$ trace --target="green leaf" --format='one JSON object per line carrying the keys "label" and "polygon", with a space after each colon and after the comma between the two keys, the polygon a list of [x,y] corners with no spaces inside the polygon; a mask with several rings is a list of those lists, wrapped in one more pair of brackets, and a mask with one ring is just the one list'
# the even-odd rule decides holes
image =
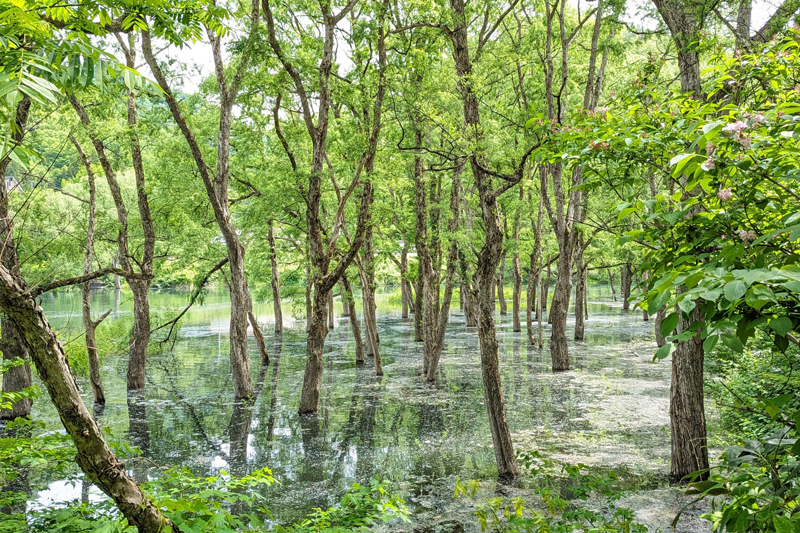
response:
{"label": "green leaf", "polygon": [[712,335],[707,338],[703,343],[703,349],[705,353],[709,353],[713,351],[717,344],[719,340],[719,335]]}
{"label": "green leaf", "polygon": [[727,334],[723,334],[720,336],[724,345],[734,352],[737,353],[741,353],[744,351],[744,347],[739,338],[733,335]]}
{"label": "green leaf", "polygon": [[781,516],[773,516],[773,522],[775,529],[778,533],[793,533],[793,527],[792,522],[788,519]]}
{"label": "green leaf", "polygon": [[679,320],[679,317],[677,313],[673,312],[664,319],[661,324],[660,329],[662,335],[666,336],[670,335],[677,325]]}
{"label": "green leaf", "polygon": [[725,297],[728,301],[733,302],[737,300],[743,296],[746,291],[746,287],[743,281],[738,279],[730,282],[725,285],[724,292]]}
{"label": "green leaf", "polygon": [[792,331],[793,327],[792,321],[789,317],[783,316],[776,319],[770,320],[769,324],[770,328],[776,332],[779,336],[785,337],[788,333]]}
{"label": "green leaf", "polygon": [[662,360],[669,356],[672,351],[674,346],[672,343],[668,343],[660,348],[656,353],[653,360]]}

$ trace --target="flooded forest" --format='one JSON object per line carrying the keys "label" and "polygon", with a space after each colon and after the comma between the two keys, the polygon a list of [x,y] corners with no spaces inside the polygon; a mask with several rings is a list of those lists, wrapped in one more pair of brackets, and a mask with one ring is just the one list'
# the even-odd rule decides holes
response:
{"label": "flooded forest", "polygon": [[39,532],[161,533],[304,532],[479,533],[800,532],[800,43],[800,3],[794,0],[469,0],[251,0],[103,0],[66,3],[49,0],[0,0],[0,170],[5,179],[0,198],[0,533]]}

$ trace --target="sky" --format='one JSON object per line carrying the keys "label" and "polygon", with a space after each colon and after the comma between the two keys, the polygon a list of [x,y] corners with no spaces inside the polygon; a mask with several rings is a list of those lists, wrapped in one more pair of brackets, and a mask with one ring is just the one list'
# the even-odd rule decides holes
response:
{"label": "sky", "polygon": [[[213,73],[213,63],[210,46],[205,42],[187,45],[182,49],[173,49],[169,51],[171,57],[188,66],[186,73],[182,78],[182,88],[189,93],[197,90],[202,80]],[[651,17],[643,17],[641,7],[652,5],[649,0],[634,0],[629,2],[628,10],[624,18],[627,22],[640,28],[652,29],[657,25],[657,21]],[[754,0],[752,12],[752,28],[760,28],[780,4],[780,0]],[[340,53],[339,62],[347,71],[346,66],[349,60]],[[587,5],[587,0],[569,0],[576,7],[579,1],[582,7]],[[145,65],[140,70],[146,77],[150,74]],[[339,46],[340,52],[343,47]]]}

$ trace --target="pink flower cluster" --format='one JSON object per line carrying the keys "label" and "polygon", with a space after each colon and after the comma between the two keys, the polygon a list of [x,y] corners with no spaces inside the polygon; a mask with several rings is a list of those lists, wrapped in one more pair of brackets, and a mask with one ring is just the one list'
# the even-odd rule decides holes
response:
{"label": "pink flower cluster", "polygon": [[711,156],[709,156],[705,162],[701,164],[701,168],[706,171],[714,170],[715,166],[715,159]]}
{"label": "pink flower cluster", "polygon": [[589,142],[589,147],[597,151],[605,151],[610,149],[610,144],[606,141],[593,140]]}
{"label": "pink flower cluster", "polygon": [[748,243],[754,241],[757,237],[754,231],[750,230],[739,230],[738,234],[740,238],[744,243]]}
{"label": "pink flower cluster", "polygon": [[723,202],[725,202],[731,200],[733,196],[732,191],[730,188],[720,188],[717,193],[717,197]]}
{"label": "pink flower cluster", "polygon": [[751,138],[744,133],[750,126],[745,122],[741,120],[734,123],[729,124],[723,128],[724,132],[731,134],[734,139],[745,149],[751,147]]}

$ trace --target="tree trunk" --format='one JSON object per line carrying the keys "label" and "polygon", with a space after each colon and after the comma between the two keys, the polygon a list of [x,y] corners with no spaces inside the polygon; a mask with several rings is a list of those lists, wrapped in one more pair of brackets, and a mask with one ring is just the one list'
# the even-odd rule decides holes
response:
{"label": "tree trunk", "polygon": [[236,238],[236,241],[226,239],[227,243],[230,272],[231,276],[230,283],[231,315],[230,320],[230,353],[229,357],[233,379],[234,400],[252,400],[253,387],[248,355],[247,329],[252,306],[249,290],[247,286],[244,259],[245,249]]}
{"label": "tree trunk", "polygon": [[312,306],[312,302],[313,280],[311,276],[310,262],[306,262],[305,271],[306,276],[305,291],[306,317],[306,332],[310,332],[313,309]]}
{"label": "tree trunk", "polygon": [[[511,436],[507,421],[499,370],[498,347],[492,302],[492,285],[503,249],[503,231],[500,223],[496,192],[491,187],[492,178],[487,174],[477,155],[470,157],[471,170],[478,190],[485,229],[485,239],[479,255],[475,274],[479,315],[478,329],[481,351],[481,364],[486,402],[498,472],[500,479],[515,478],[518,474]],[[481,145],[479,107],[478,100],[471,86],[472,64],[469,54],[467,24],[464,0],[449,0],[454,20],[454,28],[449,34],[453,47],[453,56],[459,81],[458,88],[463,102],[465,130],[475,136],[470,140],[477,145]]]}
{"label": "tree trunk", "polygon": [[497,272],[496,279],[497,296],[498,298],[501,315],[507,315],[507,304],[504,293],[505,264],[506,257],[506,253],[504,249],[500,262],[500,265]]}
{"label": "tree trunk", "polygon": [[[541,295],[541,308],[543,313],[548,312],[549,290],[551,282],[551,263],[548,259],[547,270],[547,277],[540,291]],[[548,316],[548,324],[552,324],[551,316]]]}
{"label": "tree trunk", "polygon": [[621,275],[620,279],[621,287],[621,295],[623,302],[623,311],[630,311],[630,304],[629,300],[631,295],[632,281],[633,274],[630,261],[621,267]]}
{"label": "tree trunk", "polygon": [[514,288],[513,286],[512,307],[513,316],[512,329],[515,332],[521,332],[521,319],[520,321],[521,305],[522,279],[521,265],[519,253],[515,252],[512,260],[513,278]]}
{"label": "tree trunk", "polygon": [[[317,413],[318,409],[322,385],[324,343],[327,333],[327,314],[328,296],[315,289],[313,301],[313,307],[307,339],[306,352],[306,365],[299,409],[299,415],[309,415]],[[315,284],[317,288],[320,284]]]}
{"label": "tree trunk", "polygon": [[[2,391],[8,393],[20,393],[31,386],[32,380],[29,357],[22,336],[15,323],[4,316],[0,321],[0,350],[3,354],[3,363],[9,365],[2,376]],[[10,154],[0,160],[0,176],[4,181],[0,186],[0,240],[3,244],[0,254],[0,262],[12,275],[20,275],[19,258],[13,233],[14,218],[9,205],[9,192],[5,184],[6,171],[11,161]],[[16,106],[15,127],[12,133],[12,145],[21,143],[26,131],[31,102],[30,97],[25,95]],[[28,398],[23,398],[13,403],[11,409],[0,409],[0,420],[12,420],[18,417],[27,417],[31,414],[32,400]]]}
{"label": "tree trunk", "polygon": [[571,282],[572,254],[565,245],[560,245],[561,252],[558,261],[556,281],[548,319],[552,321],[552,332],[550,346],[553,371],[562,371],[569,370],[570,365],[566,333],[566,325],[572,281]]}
{"label": "tree trunk", "polygon": [[262,332],[258,324],[257,319],[252,310],[252,302],[251,304],[251,309],[248,313],[248,320],[253,331],[253,333],[261,359],[262,365],[269,365],[270,360],[264,337]]}
{"label": "tree trunk", "polygon": [[[706,425],[704,408],[703,371],[704,355],[700,331],[689,340],[678,343],[672,357],[672,381],[670,393],[671,460],[670,478],[675,483],[691,473],[709,468],[708,453],[706,441]],[[679,333],[686,331],[692,323],[703,320],[699,301],[687,320],[679,309],[680,317],[678,329]],[[705,472],[699,479],[707,479],[709,472]]]}
{"label": "tree trunk", "polygon": [[103,438],[101,430],[86,408],[74,382],[61,346],[39,306],[27,294],[27,287],[22,279],[14,275],[4,266],[0,266],[0,307],[5,312],[7,319],[15,324],[61,419],[62,423],[74,442],[77,452],[76,461],[88,478],[113,500],[127,520],[142,533],[159,533],[170,527],[173,531],[180,531],[147,497],[126,472],[124,464],[111,451]]}
{"label": "tree trunk", "polygon": [[401,318],[407,319],[409,315],[409,304],[411,300],[409,292],[408,280],[406,279],[408,266],[408,246],[404,243],[401,253],[400,266],[401,305]]}
{"label": "tree trunk", "polygon": [[[643,315],[643,321],[649,321],[650,317],[650,315],[647,309],[643,309],[642,311]],[[643,273],[642,271],[642,282],[644,283],[647,279],[649,277],[649,273],[648,271],[644,271]]]}
{"label": "tree trunk", "polygon": [[422,267],[419,265],[417,272],[417,276],[415,292],[414,310],[415,342],[423,342],[423,308],[424,304],[423,300],[424,292],[424,281],[422,273]]}
{"label": "tree trunk", "polygon": [[665,346],[667,342],[665,337],[661,331],[661,325],[663,321],[666,317],[666,307],[663,307],[657,311],[654,329],[657,346],[661,347]]}
{"label": "tree trunk", "polygon": [[[89,368],[91,386],[93,391],[94,403],[101,406],[105,404],[105,398],[100,375],[100,366],[95,332],[98,325],[110,312],[108,311],[96,321],[92,320],[91,313],[91,282],[87,282],[82,285],[82,315]],[[91,274],[94,255],[94,237],[96,221],[96,196],[95,177],[89,160],[79,143],[74,137],[70,137],[87,172],[87,179],[89,187],[89,211],[88,215],[85,258],[83,275]]]}
{"label": "tree trunk", "polygon": [[273,307],[275,319],[275,328],[274,330],[276,334],[282,334],[283,324],[280,289],[279,273],[274,233],[274,224],[271,219],[269,222],[268,241],[270,253],[271,271],[271,284],[273,300]]}
{"label": "tree trunk", "polygon": [[617,301],[617,298],[615,289],[614,284],[614,275],[611,268],[608,268],[607,270],[609,281],[610,288],[613,301]]}
{"label": "tree trunk", "polygon": [[582,239],[580,239],[576,256],[576,277],[575,300],[574,312],[575,316],[575,321],[574,340],[579,341],[584,340],[585,336],[584,309],[585,302],[584,298],[585,286],[585,266],[583,262]]}
{"label": "tree trunk", "polygon": [[334,314],[334,308],[333,310],[334,301],[332,291],[329,295],[328,312],[328,326],[329,330],[335,329]]}
{"label": "tree trunk", "polygon": [[149,280],[131,279],[127,280],[132,293],[134,321],[130,344],[130,351],[127,375],[127,387],[128,391],[145,389],[146,361],[151,329],[149,307]]}
{"label": "tree trunk", "polygon": [[365,364],[364,351],[360,328],[358,322],[355,304],[350,283],[346,274],[344,274],[341,279],[342,294],[343,300],[348,310],[349,320],[355,343],[356,364],[361,365]]}

